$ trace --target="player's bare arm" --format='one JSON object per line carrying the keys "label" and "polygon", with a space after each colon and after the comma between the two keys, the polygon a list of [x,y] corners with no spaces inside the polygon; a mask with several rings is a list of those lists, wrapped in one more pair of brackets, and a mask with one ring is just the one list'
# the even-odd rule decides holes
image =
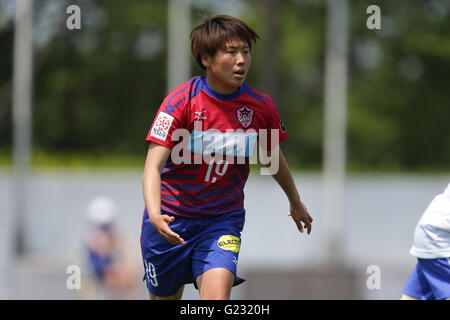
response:
{"label": "player's bare arm", "polygon": [[144,169],[143,178],[143,194],[146,207],[149,215],[150,221],[155,229],[165,240],[174,245],[183,244],[185,241],[177,234],[170,229],[169,224],[173,222],[175,217],[161,214],[161,173],[167,160],[170,155],[171,150],[168,148],[152,142],[149,147]]}
{"label": "player's bare arm", "polygon": [[[305,227],[307,230],[307,234],[310,234],[311,231],[313,218],[310,215],[305,205],[301,200],[298,192],[293,178],[283,154],[280,147],[279,150],[279,167],[277,172],[273,173],[273,177],[284,191],[290,203],[290,211],[288,215],[292,217],[297,226],[298,229],[302,234]],[[266,166],[270,166],[270,162],[269,164]]]}

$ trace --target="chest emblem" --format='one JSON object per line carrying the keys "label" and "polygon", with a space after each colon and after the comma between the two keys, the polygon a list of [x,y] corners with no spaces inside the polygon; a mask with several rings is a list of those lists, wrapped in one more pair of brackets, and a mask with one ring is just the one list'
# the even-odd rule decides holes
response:
{"label": "chest emblem", "polygon": [[250,108],[245,104],[236,110],[236,116],[238,121],[242,126],[243,128],[247,129],[251,124],[253,120],[254,114],[255,113],[253,109]]}
{"label": "chest emblem", "polygon": [[204,115],[203,114],[208,110],[204,110],[200,111],[195,111],[195,119],[193,120],[201,120],[206,119],[208,118]]}

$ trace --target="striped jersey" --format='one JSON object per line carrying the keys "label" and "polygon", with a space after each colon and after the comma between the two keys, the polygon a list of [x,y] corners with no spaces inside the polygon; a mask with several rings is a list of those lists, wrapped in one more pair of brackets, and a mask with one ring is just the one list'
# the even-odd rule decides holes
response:
{"label": "striped jersey", "polygon": [[244,211],[244,188],[249,172],[249,160],[263,151],[271,150],[288,136],[270,96],[260,93],[244,82],[237,91],[231,94],[221,94],[209,88],[206,77],[194,77],[169,93],[161,105],[146,138],[147,143],[154,142],[171,149],[171,154],[161,173],[161,210],[177,215],[189,217],[202,217]]}

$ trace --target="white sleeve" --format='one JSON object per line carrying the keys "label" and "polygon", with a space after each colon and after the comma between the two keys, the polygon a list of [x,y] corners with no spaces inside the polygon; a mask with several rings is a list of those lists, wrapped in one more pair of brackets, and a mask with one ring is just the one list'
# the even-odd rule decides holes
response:
{"label": "white sleeve", "polygon": [[410,251],[411,254],[418,257],[427,259],[436,258],[450,257],[450,183],[442,194],[437,195],[429,205],[419,221],[416,227],[414,235],[414,243]]}

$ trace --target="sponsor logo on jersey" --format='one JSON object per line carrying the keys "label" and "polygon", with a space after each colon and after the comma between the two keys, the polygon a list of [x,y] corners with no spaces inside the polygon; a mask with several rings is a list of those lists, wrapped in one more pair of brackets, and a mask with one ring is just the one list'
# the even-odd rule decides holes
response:
{"label": "sponsor logo on jersey", "polygon": [[236,110],[236,116],[238,121],[241,125],[243,127],[246,129],[250,126],[253,120],[254,114],[255,113],[253,109],[249,108],[248,106],[244,104],[240,108]]}
{"label": "sponsor logo on jersey", "polygon": [[194,112],[195,114],[196,115],[194,120],[205,120],[208,118],[204,115],[203,114],[208,110],[203,110],[201,111],[196,111]]}
{"label": "sponsor logo on jersey", "polygon": [[164,141],[166,140],[169,130],[174,119],[172,116],[164,112],[160,112],[151,130],[151,136],[155,137]]}
{"label": "sponsor logo on jersey", "polygon": [[236,157],[248,157],[252,156],[256,148],[258,134],[253,129],[249,129],[249,132],[244,132],[243,129],[237,129],[240,131],[234,132],[230,132],[198,131],[194,129],[191,134],[190,138],[190,142],[187,149],[195,154],[201,154],[208,155],[215,154]]}
{"label": "sponsor logo on jersey", "polygon": [[219,239],[217,243],[220,249],[227,250],[238,253],[240,249],[240,240],[238,237],[231,235],[224,235],[219,238]]}

